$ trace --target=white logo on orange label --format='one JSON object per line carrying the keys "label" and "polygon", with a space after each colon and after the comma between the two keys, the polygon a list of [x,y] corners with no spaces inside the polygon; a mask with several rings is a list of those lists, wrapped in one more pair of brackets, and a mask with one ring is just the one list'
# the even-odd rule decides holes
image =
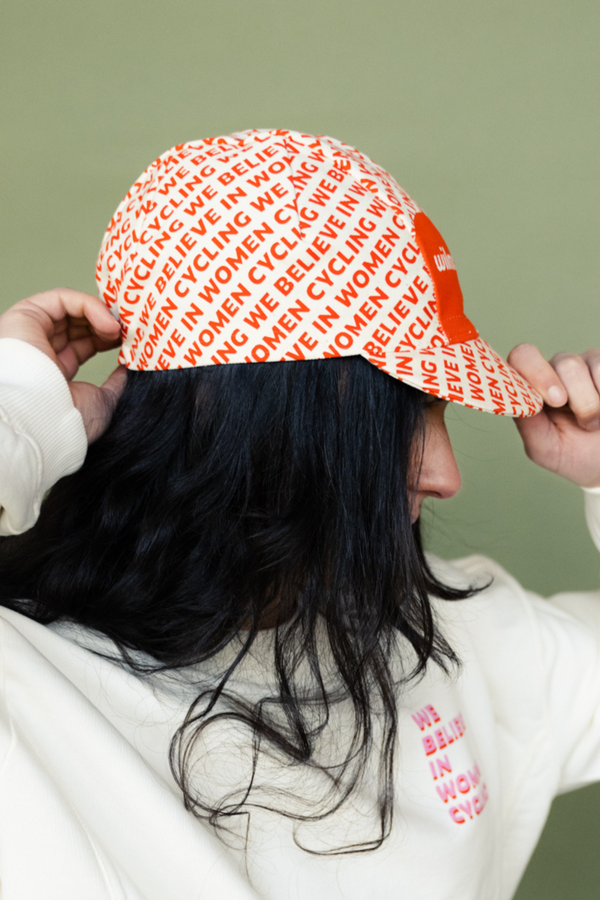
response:
{"label": "white logo on orange label", "polygon": [[456,270],[456,266],[451,255],[445,251],[443,247],[439,247],[440,253],[434,256],[434,260],[439,271],[444,271],[450,269]]}

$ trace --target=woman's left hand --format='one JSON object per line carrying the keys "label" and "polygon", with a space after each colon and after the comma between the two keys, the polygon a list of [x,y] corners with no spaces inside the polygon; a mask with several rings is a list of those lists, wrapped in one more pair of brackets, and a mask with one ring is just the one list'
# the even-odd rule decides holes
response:
{"label": "woman's left hand", "polygon": [[535,463],[584,487],[600,487],[600,349],[589,350],[582,354],[558,353],[548,363],[534,345],[520,344],[511,351],[507,360],[543,397],[545,404],[542,411],[534,417],[515,419],[527,454]]}

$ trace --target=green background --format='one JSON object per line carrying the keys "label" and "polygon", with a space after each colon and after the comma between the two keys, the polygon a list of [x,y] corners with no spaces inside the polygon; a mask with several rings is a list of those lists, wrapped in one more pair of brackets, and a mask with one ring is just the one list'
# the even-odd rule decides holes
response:
{"label": "green background", "polygon": [[[294,0],[105,0],[101,3],[48,0],[10,0],[3,5],[0,139],[2,148],[2,309],[34,292],[62,284],[93,292],[95,257],[109,217],[132,182],[156,156],[178,142],[254,127],[285,127],[311,133],[328,133],[358,147],[391,171],[441,229],[457,263],[469,315],[487,340],[504,356],[518,341],[536,342],[548,357],[560,349],[578,351],[600,343],[598,308],[600,211],[598,78],[599,74],[600,5],[597,0],[455,0]],[[452,406],[448,418],[465,486],[456,499],[435,504],[425,513],[430,547],[446,557],[481,552],[500,560],[526,587],[548,594],[564,589],[597,587],[600,563],[583,524],[581,491],[536,468],[525,459],[513,422]],[[600,897],[600,855],[595,851],[600,820],[600,788],[592,787],[557,800],[543,837],[517,895],[520,900]],[[115,353],[84,366],[82,377],[97,381],[114,366]]]}

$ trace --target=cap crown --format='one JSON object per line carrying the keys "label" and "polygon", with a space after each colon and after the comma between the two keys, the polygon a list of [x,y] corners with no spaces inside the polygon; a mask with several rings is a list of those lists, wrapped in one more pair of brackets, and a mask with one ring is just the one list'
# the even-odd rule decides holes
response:
{"label": "cap crown", "polygon": [[120,362],[133,369],[165,369],[229,363],[311,359],[361,354],[376,363],[391,352],[423,350],[475,339],[478,333],[465,315],[455,264],[441,234],[393,178],[364,154],[332,138],[279,130],[253,130],[176,146],[159,157],[139,178],[117,209],[103,240],[96,273],[101,295],[121,322],[124,336]]}

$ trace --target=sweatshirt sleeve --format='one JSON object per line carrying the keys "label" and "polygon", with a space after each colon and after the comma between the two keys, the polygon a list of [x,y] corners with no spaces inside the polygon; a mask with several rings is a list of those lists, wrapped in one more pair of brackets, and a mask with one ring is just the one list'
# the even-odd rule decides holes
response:
{"label": "sweatshirt sleeve", "polygon": [[592,538],[598,550],[600,551],[600,487],[594,488],[584,488],[586,521]]}
{"label": "sweatshirt sleeve", "polygon": [[44,353],[25,342],[11,338],[1,338],[0,343],[0,535],[14,535],[24,532],[34,525],[39,515],[41,503],[47,490],[61,478],[81,467],[87,451],[87,441],[82,417],[74,405],[67,382],[56,365]]}
{"label": "sweatshirt sleeve", "polygon": [[[528,592],[538,620],[542,665],[545,675],[548,722],[552,745],[557,752],[559,776],[558,791],[566,791],[600,780],[600,590],[584,592],[562,592],[545,601]],[[585,514],[591,536],[600,551],[600,488],[584,489]]]}

